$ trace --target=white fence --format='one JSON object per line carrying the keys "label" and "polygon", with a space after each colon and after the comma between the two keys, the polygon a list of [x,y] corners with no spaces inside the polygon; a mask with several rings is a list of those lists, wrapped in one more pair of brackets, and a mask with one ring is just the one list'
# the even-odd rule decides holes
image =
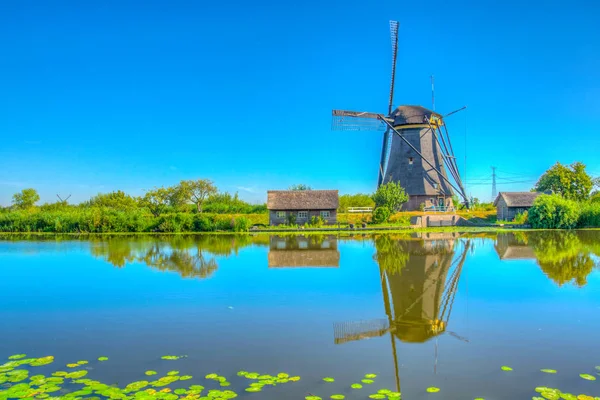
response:
{"label": "white fence", "polygon": [[348,213],[372,213],[373,209],[372,207],[349,207],[347,210]]}

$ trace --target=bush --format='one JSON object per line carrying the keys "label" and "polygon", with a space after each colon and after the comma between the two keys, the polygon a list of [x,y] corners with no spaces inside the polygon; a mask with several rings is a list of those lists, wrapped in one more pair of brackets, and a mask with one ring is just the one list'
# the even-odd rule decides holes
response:
{"label": "bush", "polygon": [[239,217],[235,218],[234,227],[234,231],[237,232],[244,232],[248,231],[251,225],[250,221],[245,217],[241,216],[243,217]]}
{"label": "bush", "polygon": [[534,202],[528,213],[528,220],[533,228],[542,229],[572,229],[578,224],[579,216],[579,209],[578,204],[573,201],[565,199],[558,195],[540,195]]}
{"label": "bush", "polygon": [[377,207],[373,212],[372,219],[374,223],[379,224],[387,222],[390,218],[391,212],[389,208],[384,206],[380,206],[382,207]]}
{"label": "bush", "polygon": [[600,227],[600,202],[594,202],[586,204],[581,207],[579,219],[578,226],[583,227]]}
{"label": "bush", "polygon": [[514,221],[517,224],[523,225],[528,223],[528,211],[524,211],[523,213],[520,213],[515,216]]}
{"label": "bush", "polygon": [[324,225],[325,221],[322,217],[318,216],[312,216],[310,220],[310,226],[315,227],[321,227]]}

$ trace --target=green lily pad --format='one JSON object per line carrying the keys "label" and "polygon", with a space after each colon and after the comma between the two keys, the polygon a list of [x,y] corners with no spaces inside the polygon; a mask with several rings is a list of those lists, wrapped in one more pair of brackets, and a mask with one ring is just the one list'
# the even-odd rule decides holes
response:
{"label": "green lily pad", "polygon": [[47,356],[45,357],[37,358],[30,363],[31,366],[41,366],[49,364],[53,362],[54,361],[54,357],[52,356]]}
{"label": "green lily pad", "polygon": [[289,378],[289,381],[295,382],[300,380],[302,378],[299,376],[293,376]]}
{"label": "green lily pad", "polygon": [[374,382],[374,380],[370,379],[362,379],[362,383],[369,384],[373,384]]}
{"label": "green lily pad", "polygon": [[151,370],[147,370],[149,371],[145,371],[145,375],[150,376],[158,374],[156,373],[158,372]]}
{"label": "green lily pad", "polygon": [[85,360],[81,360],[76,363],[79,365],[83,365],[88,364],[88,361]]}
{"label": "green lily pad", "polygon": [[258,373],[252,372],[246,374],[246,378],[251,379],[258,379],[259,375]]}
{"label": "green lily pad", "polygon": [[179,380],[189,380],[193,378],[192,376],[188,375],[182,375],[184,376],[180,376]]}
{"label": "green lily pad", "polygon": [[355,383],[354,385],[353,383],[350,387],[353,389],[361,389],[363,386],[361,384]]}
{"label": "green lily pad", "polygon": [[328,382],[334,382],[335,380],[334,378],[330,377],[327,377],[323,378],[323,381]]}
{"label": "green lily pad", "polygon": [[503,366],[500,368],[504,371],[513,371],[513,369],[511,367],[507,366]]}
{"label": "green lily pad", "polygon": [[168,355],[164,355],[166,356],[162,356],[161,359],[166,360],[177,360],[183,356]]}
{"label": "green lily pad", "polygon": [[379,391],[378,389],[378,394],[387,394],[391,393],[391,391],[387,389],[380,389]]}
{"label": "green lily pad", "polygon": [[370,397],[368,398],[375,399],[385,399],[388,397],[382,394],[372,394],[368,396]]}
{"label": "green lily pad", "polygon": [[179,374],[179,371],[174,370],[172,371],[167,372],[167,375],[170,376],[174,376]]}
{"label": "green lily pad", "polygon": [[373,379],[377,377],[377,375],[375,374],[367,374],[366,373],[365,378],[369,379]]}
{"label": "green lily pad", "polygon": [[310,395],[312,396],[307,396],[306,395],[305,400],[322,400],[321,397],[317,396],[316,396]]}
{"label": "green lily pad", "polygon": [[552,374],[556,374],[557,372],[556,370],[552,369],[542,369],[539,371],[546,373]]}
{"label": "green lily pad", "polygon": [[588,374],[580,374],[579,376],[584,379],[587,380],[591,381],[595,381],[596,379],[597,378],[592,375]]}
{"label": "green lily pad", "polygon": [[263,389],[260,387],[249,387],[245,389],[245,391],[250,392],[259,392]]}
{"label": "green lily pad", "polygon": [[289,376],[289,374],[285,373],[278,373],[277,376],[279,378],[288,378]]}
{"label": "green lily pad", "polygon": [[344,400],[345,398],[345,396],[341,394],[333,394],[335,395],[331,395],[330,398],[334,400]]}
{"label": "green lily pad", "polygon": [[429,387],[425,390],[429,393],[436,393],[440,391],[440,388],[434,387]]}
{"label": "green lily pad", "polygon": [[186,394],[188,390],[180,388],[175,390],[174,389],[174,393],[179,395]]}
{"label": "green lily pad", "polygon": [[27,354],[14,354],[16,355],[12,355],[7,358],[10,360],[16,360],[21,359],[27,356],[25,355]]}
{"label": "green lily pad", "polygon": [[394,399],[402,397],[400,392],[388,392],[387,395],[389,399]]}
{"label": "green lily pad", "polygon": [[249,373],[246,371],[240,371],[236,374],[239,376],[245,376]]}
{"label": "green lily pad", "polygon": [[207,379],[215,379],[219,376],[215,373],[210,373],[212,374],[208,374],[204,377]]}
{"label": "green lily pad", "polygon": [[107,361],[108,359],[108,357],[104,356],[100,356],[102,357],[98,357],[98,361]]}

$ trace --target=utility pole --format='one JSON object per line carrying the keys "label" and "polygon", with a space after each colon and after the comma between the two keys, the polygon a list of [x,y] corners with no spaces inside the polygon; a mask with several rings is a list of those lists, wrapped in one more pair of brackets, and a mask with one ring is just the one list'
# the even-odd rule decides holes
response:
{"label": "utility pole", "polygon": [[497,195],[496,176],[496,167],[492,166],[492,201],[494,201],[496,199]]}

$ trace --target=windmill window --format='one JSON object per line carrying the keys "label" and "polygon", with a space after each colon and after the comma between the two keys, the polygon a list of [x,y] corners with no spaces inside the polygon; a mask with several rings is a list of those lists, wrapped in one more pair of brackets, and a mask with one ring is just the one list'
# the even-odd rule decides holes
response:
{"label": "windmill window", "polygon": [[439,188],[439,184],[436,182],[432,185],[435,187],[433,188],[437,190]]}
{"label": "windmill window", "polygon": [[409,157],[408,159],[409,165],[413,165],[413,161],[414,161],[413,157]]}

